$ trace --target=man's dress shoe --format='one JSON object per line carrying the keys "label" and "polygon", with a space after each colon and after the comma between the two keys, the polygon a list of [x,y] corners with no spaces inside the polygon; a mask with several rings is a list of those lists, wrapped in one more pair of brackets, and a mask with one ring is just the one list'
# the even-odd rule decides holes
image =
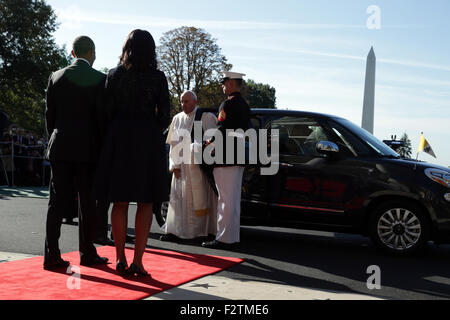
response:
{"label": "man's dress shoe", "polygon": [[66,268],[70,266],[70,262],[68,261],[66,261],[61,258],[60,258],[53,261],[44,263],[43,268],[48,271],[59,269]]}
{"label": "man's dress shoe", "polygon": [[101,257],[97,255],[97,256],[86,258],[81,258],[80,263],[80,265],[85,266],[99,265],[103,265],[108,263],[108,258],[104,257]]}
{"label": "man's dress shoe", "polygon": [[202,247],[215,249],[219,249],[230,250],[235,249],[238,245],[238,243],[234,243],[230,244],[222,242],[215,240],[211,240],[213,241],[204,242],[202,243]]}
{"label": "man's dress shoe", "polygon": [[175,242],[180,240],[181,239],[173,234],[169,233],[168,234],[164,234],[160,236],[160,241],[164,241]]}

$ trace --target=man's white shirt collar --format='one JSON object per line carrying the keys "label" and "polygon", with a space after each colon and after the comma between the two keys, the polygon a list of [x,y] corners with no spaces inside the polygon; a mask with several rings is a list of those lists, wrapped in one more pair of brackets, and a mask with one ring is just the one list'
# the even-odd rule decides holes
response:
{"label": "man's white shirt collar", "polygon": [[87,60],[83,58],[76,58],[76,60],[81,60],[85,62],[90,66],[91,66],[90,62]]}

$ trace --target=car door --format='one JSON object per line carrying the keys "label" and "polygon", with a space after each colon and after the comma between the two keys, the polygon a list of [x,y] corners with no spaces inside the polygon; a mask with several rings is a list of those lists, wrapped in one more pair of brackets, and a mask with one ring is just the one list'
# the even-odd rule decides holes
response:
{"label": "car door", "polygon": [[[356,164],[357,160],[356,154],[347,149],[333,129],[329,128],[325,122],[311,116],[289,116],[274,118],[270,122],[270,129],[279,129],[279,144],[280,166],[279,172],[270,178],[269,188],[270,200],[269,204],[273,219],[285,221],[294,221],[303,223],[322,224],[345,225],[351,224],[346,215],[346,209],[349,203],[353,202],[358,195],[357,189],[360,182],[360,175],[354,172],[359,170]],[[338,158],[331,158],[317,152],[316,145],[320,141],[340,142],[341,150]]]}
{"label": "car door", "polygon": [[[243,219],[262,220],[266,220],[268,215],[268,204],[267,187],[268,183],[267,176],[260,175],[260,167],[256,165],[250,165],[245,168],[243,177],[241,201],[242,201],[241,208],[241,216]],[[264,115],[253,114],[250,119],[251,123],[251,128],[256,130],[257,134],[262,127],[265,119]]]}

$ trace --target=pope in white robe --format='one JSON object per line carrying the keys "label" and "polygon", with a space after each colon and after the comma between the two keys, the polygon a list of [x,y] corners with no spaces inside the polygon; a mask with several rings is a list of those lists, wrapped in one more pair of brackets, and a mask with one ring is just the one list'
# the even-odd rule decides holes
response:
{"label": "pope in white robe", "polygon": [[[201,148],[202,141],[188,140],[192,131],[197,110],[197,98],[194,92],[187,91],[182,96],[183,111],[175,115],[170,126],[166,143],[170,144],[169,169],[173,174],[171,188],[170,200],[165,227],[165,236],[173,235],[182,239],[192,239],[217,234],[217,197],[200,167],[194,160],[194,148]],[[212,113],[204,112],[201,118],[203,131],[217,127],[217,119]]]}

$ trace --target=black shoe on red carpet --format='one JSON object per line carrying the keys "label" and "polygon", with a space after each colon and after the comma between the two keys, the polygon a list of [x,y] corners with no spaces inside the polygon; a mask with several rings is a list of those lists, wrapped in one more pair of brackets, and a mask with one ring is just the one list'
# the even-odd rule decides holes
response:
{"label": "black shoe on red carpet", "polygon": [[68,261],[63,260],[62,258],[59,258],[55,260],[50,262],[45,262],[43,265],[44,270],[50,271],[59,269],[66,268],[70,266],[70,262]]}
{"label": "black shoe on red carpet", "polygon": [[101,257],[97,255],[97,256],[86,258],[82,257],[80,260],[80,265],[84,266],[103,265],[107,264],[109,259],[105,257]]}

